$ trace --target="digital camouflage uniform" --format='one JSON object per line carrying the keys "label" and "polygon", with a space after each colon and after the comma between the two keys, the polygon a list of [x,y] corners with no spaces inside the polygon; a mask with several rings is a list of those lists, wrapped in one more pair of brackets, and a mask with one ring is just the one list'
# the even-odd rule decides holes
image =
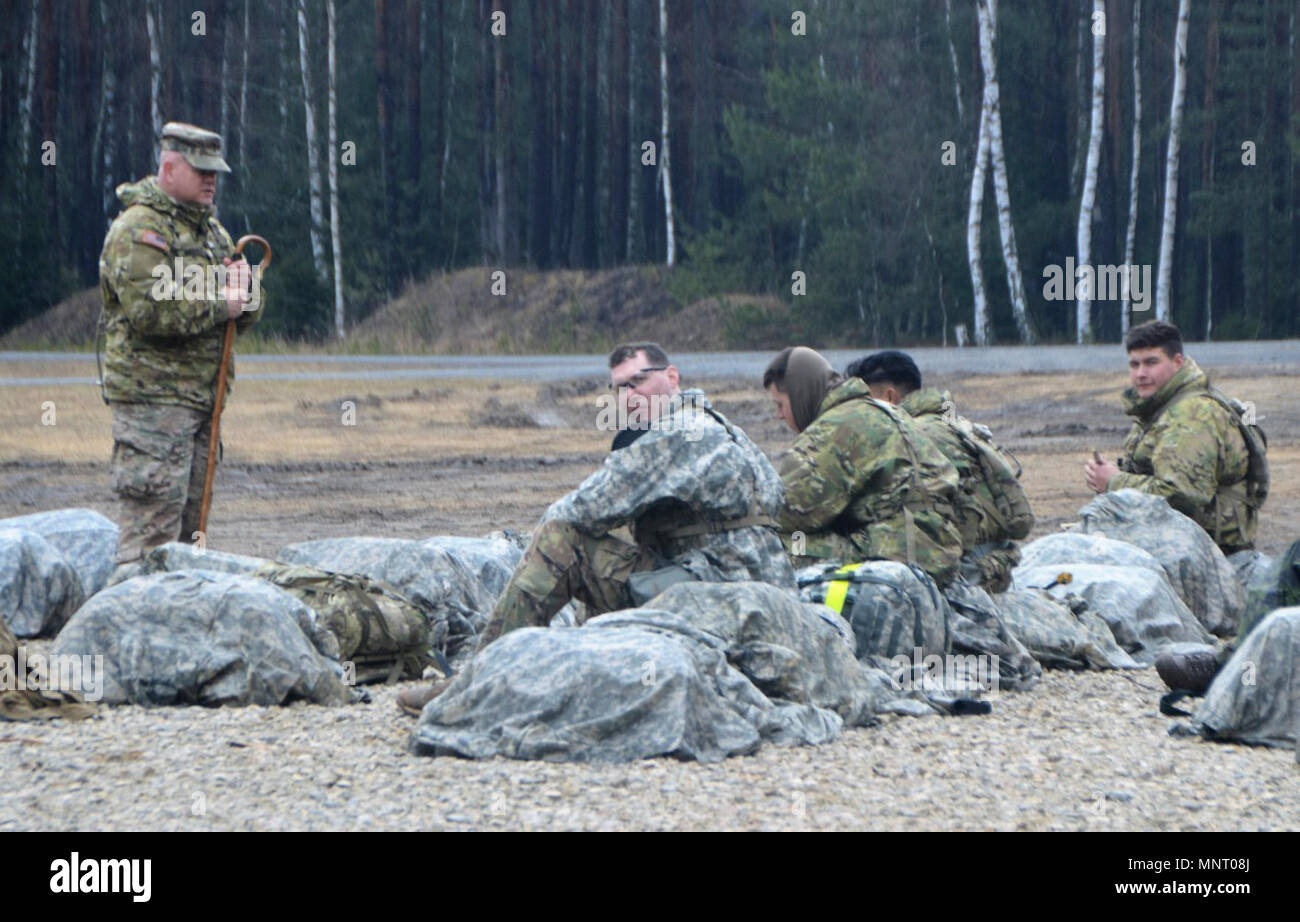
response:
{"label": "digital camouflage uniform", "polygon": [[[103,374],[104,395],[112,409],[113,452],[111,482],[120,502],[118,564],[136,562],[152,547],[178,539],[189,540],[196,529],[209,442],[210,424],[228,309],[218,284],[215,301],[207,299],[207,268],[222,266],[222,257],[233,256],[234,244],[208,205],[176,202],[162,191],[154,176],[116,189],[125,209],[109,228],[100,258],[100,282],[106,340]],[[160,278],[154,268],[166,266],[174,278],[177,257],[206,271],[202,287],[193,274],[175,279],[180,289],[165,292],[176,297],[159,298]],[[265,303],[262,299],[236,322],[241,332],[259,320]],[[227,377],[227,394],[234,375],[233,356]]]}
{"label": "digital camouflage uniform", "polygon": [[813,422],[799,435],[779,468],[787,497],[778,521],[791,552],[806,557],[852,562],[887,559],[919,565],[942,586],[952,579],[962,553],[961,536],[955,524],[958,472],[906,412],[871,397],[867,384],[851,377],[834,387],[825,397]]}
{"label": "digital camouflage uniform", "polygon": [[1226,554],[1253,547],[1257,525],[1257,510],[1248,503],[1246,477],[1250,456],[1236,417],[1207,393],[1208,378],[1192,359],[1186,358],[1183,366],[1158,392],[1143,400],[1132,387],[1122,394],[1127,414],[1134,417],[1134,424],[1126,440],[1120,470],[1107,484],[1107,492],[1128,488],[1165,497],[1173,508],[1194,519]]}
{"label": "digital camouflage uniform", "polygon": [[911,415],[921,429],[957,470],[959,488],[956,500],[957,522],[964,550],[961,568],[964,574],[991,592],[1004,592],[1010,584],[1011,571],[1020,560],[1018,547],[998,524],[994,497],[981,471],[979,463],[948,419],[957,413],[949,391],[928,388],[914,391],[901,401],[901,407]]}
{"label": "digital camouflage uniform", "polygon": [[[739,429],[713,410],[702,390],[685,390],[641,438],[608,456],[601,468],[548,508],[491,615],[479,643],[479,649],[502,634],[519,627],[544,625],[572,597],[581,600],[593,615],[634,606],[626,584],[632,574],[675,564],[702,581],[760,581],[795,590],[793,569],[776,532],[774,518],[782,503],[782,484],[763,452]],[[682,535],[681,530],[702,532]]]}

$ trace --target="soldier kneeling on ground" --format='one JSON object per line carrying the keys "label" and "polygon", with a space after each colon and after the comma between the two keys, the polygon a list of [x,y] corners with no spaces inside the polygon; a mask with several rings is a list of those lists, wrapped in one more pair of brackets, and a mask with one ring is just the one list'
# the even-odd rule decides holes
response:
{"label": "soldier kneeling on ground", "polygon": [[[572,598],[583,602],[590,616],[638,606],[676,581],[763,581],[795,591],[793,570],[776,531],[775,518],[783,499],[781,480],[762,451],[742,431],[714,409],[701,389],[680,390],[678,372],[657,343],[634,343],[617,346],[609,356],[610,388],[615,391],[620,433],[602,467],[547,510],[478,640],[478,651],[506,632],[522,627],[543,626]],[[396,700],[402,710],[415,715],[450,683],[446,679],[428,687],[405,690]]]}
{"label": "soldier kneeling on ground", "polygon": [[795,557],[852,562],[886,559],[920,566],[942,588],[955,578],[962,552],[961,536],[955,524],[959,482],[956,469],[906,413],[874,397],[862,379],[838,375],[820,354],[806,347],[790,347],[777,354],[764,373],[763,384],[775,404],[777,416],[799,435],[778,468],[785,487],[785,502],[778,517],[783,539]]}
{"label": "soldier kneeling on ground", "polygon": [[959,487],[956,500],[957,520],[964,550],[960,571],[967,580],[993,593],[1004,592],[1010,585],[1012,569],[1019,563],[1020,555],[1016,541],[1027,537],[1035,523],[1026,494],[1019,482],[1020,467],[1017,461],[993,442],[990,430],[958,415],[949,391],[922,387],[921,373],[912,358],[901,351],[882,351],[850,363],[845,374],[863,380],[873,397],[904,409],[958,471]]}

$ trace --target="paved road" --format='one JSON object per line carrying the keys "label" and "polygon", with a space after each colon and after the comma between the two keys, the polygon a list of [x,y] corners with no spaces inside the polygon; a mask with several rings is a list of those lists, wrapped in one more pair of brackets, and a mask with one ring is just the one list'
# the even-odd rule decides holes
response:
{"label": "paved road", "polygon": [[[553,381],[606,374],[605,355],[537,356],[418,356],[240,355],[240,380],[389,380],[402,379],[493,378]],[[924,371],[939,374],[1114,370],[1121,367],[1124,357],[1119,344],[1088,346],[1059,346],[964,348],[920,348],[909,350]],[[0,352],[0,387],[96,383],[94,353]],[[1266,369],[1300,371],[1300,340],[1194,343],[1187,350],[1204,366],[1221,369],[1231,366],[1253,366]],[[675,353],[674,361],[685,377],[760,377],[772,352]],[[56,377],[40,375],[41,366],[58,361],[84,363],[86,376]],[[823,354],[838,368],[871,349],[827,351]],[[294,365],[330,366],[328,370],[295,371]]]}

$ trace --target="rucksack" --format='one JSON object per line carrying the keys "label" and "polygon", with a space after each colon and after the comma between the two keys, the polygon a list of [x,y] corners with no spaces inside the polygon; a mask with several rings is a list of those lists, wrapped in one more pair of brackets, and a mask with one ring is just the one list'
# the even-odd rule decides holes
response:
{"label": "rucksack", "polygon": [[951,411],[952,404],[946,401],[942,418],[957,434],[965,447],[978,464],[981,477],[988,487],[994,502],[994,509],[990,510],[999,528],[1011,539],[1019,540],[1028,536],[1033,527],[1035,519],[1027,496],[1019,480],[1023,469],[1012,454],[995,443],[990,430]]}
{"label": "rucksack", "polygon": [[1267,456],[1267,436],[1254,420],[1254,407],[1240,402],[1213,387],[1208,387],[1207,392],[1210,397],[1233,414],[1246,445],[1249,457],[1246,479],[1248,504],[1257,511],[1265,503],[1270,487],[1270,477]]}
{"label": "rucksack", "polygon": [[800,570],[796,575],[803,601],[826,605],[846,620],[854,632],[856,643],[855,655],[860,659],[873,656],[889,659],[901,655],[912,656],[918,648],[923,655],[948,653],[951,648],[951,614],[948,604],[932,579],[919,567],[894,561],[874,560],[838,567],[833,564],[820,564]]}

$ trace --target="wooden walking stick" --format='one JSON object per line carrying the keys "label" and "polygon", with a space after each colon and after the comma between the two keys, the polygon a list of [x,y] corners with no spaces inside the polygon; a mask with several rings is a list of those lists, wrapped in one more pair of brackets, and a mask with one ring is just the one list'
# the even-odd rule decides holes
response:
{"label": "wooden walking stick", "polygon": [[[231,357],[237,320],[229,319],[226,324],[221,358],[218,371],[213,412],[210,427],[209,444],[200,511],[198,529],[201,534],[200,540],[205,540],[219,443],[220,417],[224,407],[228,367]],[[259,287],[263,271],[271,263],[272,253],[270,245],[264,238],[256,235],[245,235],[239,239],[234,250],[234,256],[240,255],[245,245],[251,242],[260,245],[264,252],[263,259],[252,269]]]}

